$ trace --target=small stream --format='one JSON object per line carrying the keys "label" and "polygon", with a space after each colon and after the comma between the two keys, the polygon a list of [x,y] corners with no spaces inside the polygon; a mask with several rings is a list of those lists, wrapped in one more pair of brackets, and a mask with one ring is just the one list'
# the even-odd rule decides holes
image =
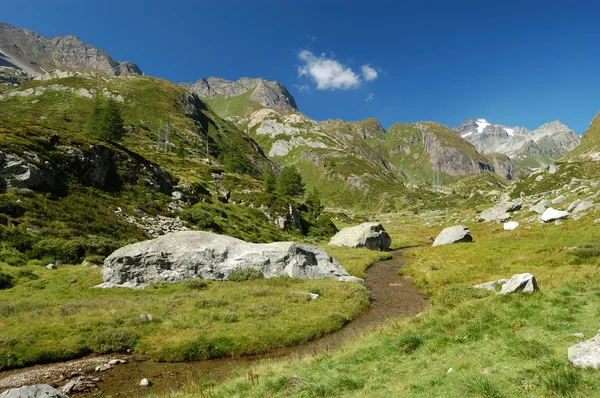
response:
{"label": "small stream", "polygon": [[[278,348],[258,355],[191,362],[173,363],[157,362],[142,356],[128,356],[128,363],[118,366],[101,374],[102,381],[98,383],[99,390],[89,393],[72,394],[73,397],[111,396],[134,397],[144,397],[150,393],[163,394],[174,391],[185,385],[209,380],[218,382],[228,377],[236,370],[246,370],[254,368],[261,362],[297,359],[315,354],[322,355],[328,351],[334,349],[383,323],[386,319],[402,316],[412,316],[422,311],[426,306],[427,298],[417,294],[412,278],[398,275],[398,271],[406,261],[401,252],[397,251],[392,259],[374,263],[367,272],[366,283],[371,293],[371,306],[359,314],[354,320],[338,331],[300,345]],[[35,367],[0,373],[0,383],[5,376],[24,373]],[[152,384],[150,388],[139,388],[139,381],[144,378],[149,379]],[[35,383],[45,381],[35,379]]]}

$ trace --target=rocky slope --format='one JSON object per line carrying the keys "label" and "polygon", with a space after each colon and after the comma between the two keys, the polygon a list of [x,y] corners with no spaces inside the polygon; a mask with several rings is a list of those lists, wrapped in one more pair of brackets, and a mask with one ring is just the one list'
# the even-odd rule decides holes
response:
{"label": "rocky slope", "polygon": [[522,127],[509,127],[497,124],[492,124],[484,119],[469,119],[453,129],[463,138],[472,143],[481,154],[501,153],[510,156],[521,168],[528,169],[548,165],[559,159],[568,152],[575,148],[580,142],[580,137],[571,129],[559,121],[554,121],[543,125],[532,132]]}
{"label": "rocky slope", "polygon": [[203,78],[189,86],[190,91],[208,102],[211,106],[218,107],[225,102],[225,107],[219,112],[225,116],[243,116],[254,110],[257,110],[262,107],[272,109],[283,112],[288,111],[297,111],[298,109],[294,98],[284,86],[275,81],[270,81],[260,78],[242,78],[235,82],[216,77],[210,77],[208,80]]}
{"label": "rocky slope", "polygon": [[32,77],[37,76],[53,69],[59,69],[69,71],[96,71],[112,76],[131,74],[143,74],[137,65],[130,62],[118,62],[105,52],[83,42],[75,36],[58,36],[52,39],[25,29],[18,28],[0,22],[0,66],[9,67],[23,72]]}

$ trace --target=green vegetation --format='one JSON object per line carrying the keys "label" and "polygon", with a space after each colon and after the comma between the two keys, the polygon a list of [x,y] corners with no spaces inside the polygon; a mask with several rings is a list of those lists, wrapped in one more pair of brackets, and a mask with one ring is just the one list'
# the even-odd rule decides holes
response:
{"label": "green vegetation", "polygon": [[111,98],[104,100],[104,97],[98,91],[94,98],[92,113],[87,125],[86,130],[90,136],[109,142],[114,142],[120,140],[124,134],[123,120],[120,108],[117,102]]}
{"label": "green vegetation", "polygon": [[305,188],[301,176],[295,167],[291,166],[285,166],[280,173],[277,179],[276,187],[276,191],[280,194],[284,196],[294,197],[295,196],[301,196],[305,193]]}
{"label": "green vegetation", "polygon": [[[5,281],[7,275],[18,282],[14,287],[0,291],[0,370],[40,363],[55,362],[83,356],[90,353],[123,352],[130,348],[150,355],[155,359],[172,361],[193,360],[261,352],[270,348],[299,343],[344,326],[338,314],[343,314],[343,319],[351,319],[368,305],[366,289],[356,284],[345,284],[330,280],[302,280],[286,278],[260,279],[256,273],[238,274],[237,282],[209,282],[195,279],[177,284],[158,284],[139,291],[127,289],[90,289],[101,281],[99,269],[76,266],[62,266],[57,270],[48,270],[34,261],[19,267],[3,265],[0,280]],[[297,300],[297,294],[316,290],[321,291],[319,300]],[[152,321],[141,318],[140,314],[152,314]]]}
{"label": "green vegetation", "polygon": [[[360,337],[342,349],[294,361],[253,366],[253,373],[260,375],[261,384],[253,385],[240,374],[216,387],[211,397],[242,396],[296,396],[445,397],[452,396],[485,397],[556,396],[588,397],[600,395],[600,380],[595,370],[576,369],[566,359],[566,348],[581,341],[570,334],[581,332],[588,338],[596,335],[600,288],[598,284],[600,261],[600,243],[597,239],[597,227],[590,222],[591,217],[576,222],[567,220],[561,226],[532,224],[530,229],[523,228],[513,231],[503,231],[501,225],[471,224],[475,242],[433,248],[427,247],[410,249],[407,254],[410,260],[402,269],[403,274],[412,276],[421,291],[430,296],[431,307],[419,317],[392,320],[376,331]],[[532,294],[497,295],[485,290],[472,289],[471,285],[522,272],[532,272],[537,279],[542,291]],[[396,234],[406,233],[400,224],[391,229]],[[413,240],[427,230],[420,228],[412,232]],[[183,391],[169,396],[175,398],[191,396]]]}

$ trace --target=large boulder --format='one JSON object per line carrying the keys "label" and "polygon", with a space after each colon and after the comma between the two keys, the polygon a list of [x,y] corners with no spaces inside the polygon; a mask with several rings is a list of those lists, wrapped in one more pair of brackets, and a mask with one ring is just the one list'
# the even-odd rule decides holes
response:
{"label": "large boulder", "polygon": [[600,330],[599,334],[589,340],[581,342],[568,348],[568,360],[577,367],[598,369],[600,364]]}
{"label": "large boulder", "polygon": [[542,221],[547,222],[555,221],[556,220],[565,218],[569,216],[569,212],[557,210],[551,207],[544,211],[541,217]]}
{"label": "large boulder", "polygon": [[594,205],[593,202],[589,201],[583,201],[579,203],[578,204],[572,211],[573,214],[579,213],[585,211],[589,209]]}
{"label": "large boulder", "polygon": [[457,226],[449,227],[444,229],[436,238],[433,244],[434,248],[435,246],[446,245],[461,242],[471,242],[473,239],[470,230],[467,226],[459,225]]}
{"label": "large boulder", "polygon": [[493,207],[483,211],[479,216],[478,219],[479,222],[492,221],[505,221],[510,217],[510,213],[521,209],[521,204],[516,202],[503,202]]}
{"label": "large boulder", "polygon": [[367,222],[357,226],[344,228],[331,238],[329,245],[336,246],[342,246],[358,248],[365,248],[373,250],[388,250],[391,244],[391,238],[380,223],[372,222]]}
{"label": "large boulder", "polygon": [[39,385],[34,385],[11,389],[0,393],[0,398],[69,398],[59,391],[48,385],[42,384],[37,384]]}
{"label": "large boulder", "polygon": [[141,288],[156,282],[176,282],[194,277],[216,280],[227,280],[231,272],[250,269],[259,269],[266,278],[284,275],[295,278],[309,279],[328,278],[346,281],[358,281],[359,278],[350,277],[344,268],[321,248],[290,242],[279,242],[264,244],[248,243],[232,237],[199,231],[184,231],[164,235],[156,239],[131,244],[119,249],[106,258],[102,272],[104,283],[97,287],[118,287]]}
{"label": "large boulder", "polygon": [[532,274],[528,273],[524,273],[522,274],[517,274],[512,276],[512,278],[502,285],[502,290],[501,288],[500,294],[508,294],[518,292],[531,293],[529,292],[540,291],[535,278]]}

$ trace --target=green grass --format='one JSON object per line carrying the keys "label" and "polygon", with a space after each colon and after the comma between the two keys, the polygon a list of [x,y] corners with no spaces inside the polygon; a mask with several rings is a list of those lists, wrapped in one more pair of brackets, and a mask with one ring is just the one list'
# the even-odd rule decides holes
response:
{"label": "green grass", "polygon": [[[245,282],[222,282],[163,284],[154,285],[138,291],[127,289],[91,289],[101,281],[99,269],[77,266],[65,266],[53,271],[38,265],[19,267],[1,265],[1,271],[18,279],[19,283],[11,289],[0,290],[0,370],[40,363],[53,362],[79,357],[94,352],[121,352],[130,348],[147,354],[158,360],[176,361],[201,359],[261,352],[271,348],[304,342],[322,334],[338,329],[368,305],[366,289],[357,284],[336,282],[331,280],[302,280],[285,278],[257,279]],[[305,292],[320,291],[320,298],[312,301]],[[140,314],[152,314],[152,321],[148,322],[140,318]]]}
{"label": "green grass", "polygon": [[[566,358],[566,349],[580,341],[570,335],[581,331],[588,338],[596,334],[598,327],[600,296],[600,260],[596,226],[590,222],[591,216],[578,222],[567,221],[561,226],[533,224],[531,230],[502,231],[501,226],[471,225],[475,242],[433,248],[429,247],[411,249],[408,253],[410,260],[401,272],[414,277],[419,289],[431,297],[431,307],[419,317],[393,320],[375,332],[364,335],[346,346],[327,355],[253,367],[253,373],[260,375],[261,384],[253,386],[240,374],[217,386],[212,397],[278,396],[417,397],[445,397],[452,396],[483,397],[560,396],[587,397],[600,395],[600,379],[597,371],[574,368]],[[485,290],[472,289],[470,285],[521,272],[532,272],[537,278],[541,291],[533,294],[497,295]],[[169,397],[189,397],[184,391]],[[576,246],[581,249],[564,250]]]}

